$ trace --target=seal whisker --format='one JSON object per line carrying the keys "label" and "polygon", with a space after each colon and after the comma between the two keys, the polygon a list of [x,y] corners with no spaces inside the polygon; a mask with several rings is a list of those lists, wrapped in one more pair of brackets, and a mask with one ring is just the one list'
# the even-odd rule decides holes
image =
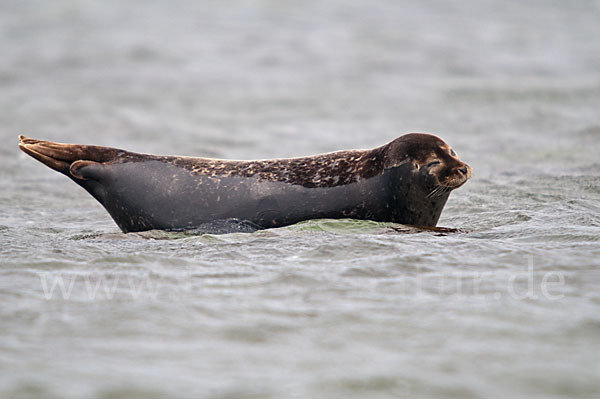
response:
{"label": "seal whisker", "polygon": [[436,187],[431,191],[427,197],[430,198],[434,197],[440,188],[439,184],[438,186],[434,186]]}
{"label": "seal whisker", "polygon": [[452,190],[452,187],[444,185],[438,184],[431,191],[426,197],[427,198],[439,197],[447,193]]}
{"label": "seal whisker", "polygon": [[451,187],[442,185],[440,185],[440,189],[437,194],[436,196],[441,196],[445,194],[451,190]]}
{"label": "seal whisker", "polygon": [[452,191],[452,187],[448,186],[441,186],[443,187],[442,191],[437,195],[439,196],[443,195],[451,191]]}
{"label": "seal whisker", "polygon": [[441,188],[441,185],[436,185],[430,192],[426,197],[427,198],[431,198],[435,196]]}

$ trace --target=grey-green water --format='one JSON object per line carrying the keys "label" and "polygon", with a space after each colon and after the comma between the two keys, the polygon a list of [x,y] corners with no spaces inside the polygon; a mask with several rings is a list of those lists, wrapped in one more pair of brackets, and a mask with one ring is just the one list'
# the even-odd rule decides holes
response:
{"label": "grey-green water", "polygon": [[[599,2],[595,1],[409,1],[204,1],[6,1],[0,4],[0,327],[0,396],[53,398],[174,397],[266,398],[317,397],[593,398],[600,394],[600,52]],[[16,134],[58,141],[109,145],[141,152],[247,159],[306,155],[339,149],[375,147],[409,131],[432,131],[445,139],[474,170],[474,179],[452,194],[438,225],[464,230],[443,236],[430,232],[397,231],[400,226],[353,221],[312,221],[281,229],[221,235],[152,232],[123,235],[100,205],[73,183],[18,151]]]}

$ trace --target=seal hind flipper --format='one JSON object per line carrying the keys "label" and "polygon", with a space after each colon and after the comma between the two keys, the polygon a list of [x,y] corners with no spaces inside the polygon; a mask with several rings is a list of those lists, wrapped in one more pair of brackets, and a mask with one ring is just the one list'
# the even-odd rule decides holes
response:
{"label": "seal hind flipper", "polygon": [[126,151],[107,147],[73,144],[66,144],[40,140],[30,138],[20,135],[19,137],[20,141],[19,146],[21,150],[49,167],[66,175],[78,179],[86,179],[91,177],[88,172],[88,177],[83,171],[84,167],[91,164],[98,164],[114,160]]}

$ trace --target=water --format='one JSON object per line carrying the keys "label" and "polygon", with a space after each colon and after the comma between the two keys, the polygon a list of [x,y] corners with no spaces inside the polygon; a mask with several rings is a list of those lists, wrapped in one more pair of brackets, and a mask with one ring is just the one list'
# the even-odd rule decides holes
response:
{"label": "water", "polygon": [[[588,398],[600,395],[600,143],[600,4],[596,1],[561,2],[427,1],[334,1],[120,2],[6,0],[0,6],[0,161],[0,396],[51,398],[213,397],[226,398],[332,397]],[[140,152],[246,159],[305,155],[341,149],[375,147],[411,130],[433,132],[444,138],[474,170],[474,178],[452,194],[438,225],[461,229],[456,233],[420,232],[392,225],[353,221],[310,221],[286,228],[224,235],[156,232],[123,235],[100,205],[73,183],[18,151],[16,134],[57,141],[108,145]]]}

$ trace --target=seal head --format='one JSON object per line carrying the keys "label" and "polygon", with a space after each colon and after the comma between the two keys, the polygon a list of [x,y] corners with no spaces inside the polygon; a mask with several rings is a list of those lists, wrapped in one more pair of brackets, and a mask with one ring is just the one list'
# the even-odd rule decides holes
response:
{"label": "seal head", "polygon": [[414,169],[415,179],[419,181],[423,188],[430,190],[426,197],[439,196],[443,193],[449,192],[463,185],[472,176],[472,170],[470,166],[459,159],[455,151],[439,137],[430,134],[412,133],[400,137],[386,145],[384,167],[389,168],[397,167],[407,162],[411,162]]}

